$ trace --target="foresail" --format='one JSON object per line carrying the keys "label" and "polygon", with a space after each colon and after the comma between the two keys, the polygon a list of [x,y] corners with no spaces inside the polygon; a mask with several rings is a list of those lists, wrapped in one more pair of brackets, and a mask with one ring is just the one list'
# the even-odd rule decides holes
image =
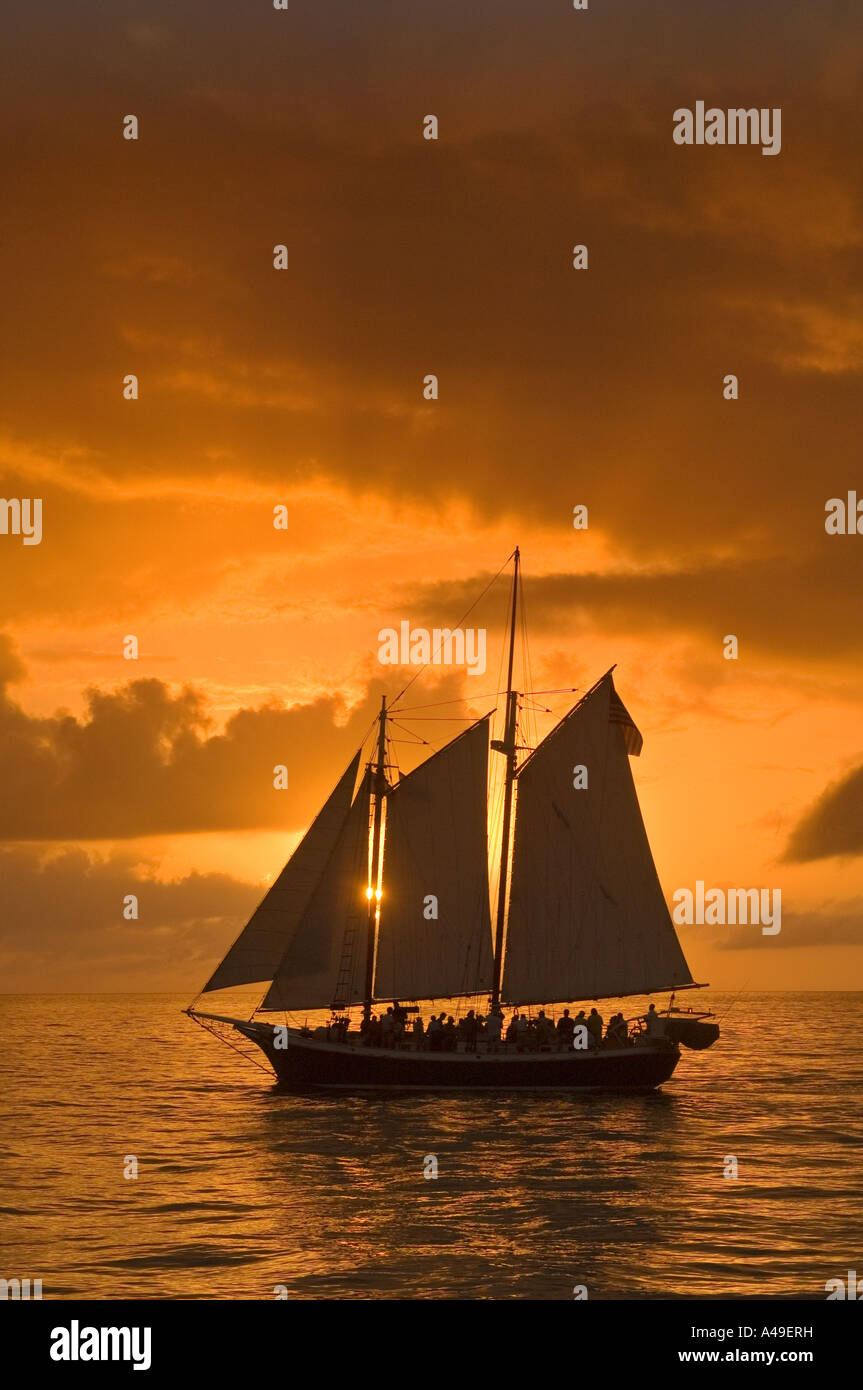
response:
{"label": "foresail", "polygon": [[299,845],[206,985],[203,992],[255,983],[271,981],[302,918],[348,817],[360,759],[360,749]]}
{"label": "foresail", "polygon": [[285,954],[277,968],[270,989],[261,1008],[265,1010],[323,1010],[332,1007],[338,987],[340,1006],[362,1001],[365,966],[365,938],[368,904],[366,893],[368,876],[369,805],[370,801],[369,779],[365,776],[325,868]]}
{"label": "foresail", "polygon": [[489,720],[486,716],[404,778],[387,797],[382,896],[374,995],[381,999],[443,998],[489,990],[491,981],[491,933],[488,888],[487,831],[487,788]]}
{"label": "foresail", "polygon": [[[537,748],[518,775],[513,862],[502,994],[506,1002],[517,1004],[644,993],[692,984],[692,978],[676,936],[657,875],[635,791],[627,749],[640,751],[640,736],[616,694],[610,673]],[[573,785],[584,778],[575,772],[580,767],[586,770],[587,786]]]}

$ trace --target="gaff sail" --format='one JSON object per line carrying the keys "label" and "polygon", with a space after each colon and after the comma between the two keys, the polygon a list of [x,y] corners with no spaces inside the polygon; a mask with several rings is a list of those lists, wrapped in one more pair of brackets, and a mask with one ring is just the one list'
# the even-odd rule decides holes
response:
{"label": "gaff sail", "polygon": [[488,884],[487,803],[489,719],[487,715],[404,777],[387,796],[383,868],[383,882],[374,994],[379,999],[427,999],[486,992],[491,985],[492,955]]}
{"label": "gaff sail", "polygon": [[[518,773],[513,857],[502,996],[509,1005],[639,994],[693,984],[665,902],[645,830],[629,764],[629,750],[640,751],[641,737],[615,691],[609,672],[539,745]],[[575,768],[586,768],[587,786],[575,787]]]}

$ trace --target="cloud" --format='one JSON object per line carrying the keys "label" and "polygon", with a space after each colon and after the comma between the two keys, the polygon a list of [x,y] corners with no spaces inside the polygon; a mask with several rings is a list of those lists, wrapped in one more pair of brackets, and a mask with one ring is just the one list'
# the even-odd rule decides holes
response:
{"label": "cloud", "polygon": [[[160,882],[129,855],[116,854],[102,861],[78,849],[67,849],[46,860],[43,854],[27,847],[0,847],[0,962],[6,989],[21,990],[88,989],[97,978],[101,989],[109,982],[124,988],[192,988],[203,979],[243,925],[263,889],[221,873],[192,874],[173,882]],[[124,919],[124,899],[131,893],[139,898],[138,921]]]}
{"label": "cloud", "polygon": [[[179,474],[209,482],[216,450],[254,485],[322,474],[348,487],[438,504],[456,494],[491,514],[564,526],[575,500],[591,501],[602,529],[635,555],[690,548],[706,534],[739,539],[757,518],[763,534],[810,546],[813,459],[854,460],[861,356],[858,260],[862,237],[860,137],[852,70],[840,65],[855,36],[842,6],[821,0],[818,23],[764,4],[714,23],[677,0],[660,30],[633,5],[605,14],[601,31],[555,5],[528,15],[523,5],[414,7],[408,23],[394,4],[334,6],[238,32],[226,6],[209,5],[189,47],[178,32],[135,70],[142,139],[125,143],[107,113],[129,109],[128,70],[118,59],[117,33],[86,0],[72,28],[58,21],[47,44],[25,19],[14,42],[39,46],[44,95],[21,125],[11,173],[20,214],[9,226],[8,334],[17,348],[6,369],[9,427],[37,453],[75,447],[108,488],[144,478],[170,487]],[[671,142],[671,112],[696,98],[761,105],[774,93],[785,109],[783,154],[773,161],[750,149],[680,149]],[[58,111],[77,111],[75,159],[57,137]],[[430,72],[442,139],[421,139],[429,83]],[[173,34],[171,7],[154,5],[143,36]],[[29,68],[12,50],[12,99],[28,100]],[[135,371],[142,393],[133,406],[121,399],[122,374]],[[590,271],[571,270],[574,241],[590,245]],[[741,400],[722,401],[722,376],[740,373]],[[272,270],[272,247],[289,243],[290,270]],[[439,374],[440,401],[423,402],[422,378]]]}
{"label": "cloud", "polygon": [[828,786],[792,830],[782,857],[782,863],[803,863],[834,856],[854,856],[863,854],[863,764],[851,770],[837,781]]}
{"label": "cloud", "polygon": [[[685,633],[712,644],[720,657],[723,636],[735,633],[740,642],[740,664],[722,661],[721,668],[741,669],[754,653],[759,659],[780,657],[809,667],[822,661],[863,656],[863,626],[849,620],[844,596],[859,583],[859,564],[853,551],[829,543],[842,537],[823,538],[815,559],[800,561],[781,554],[765,554],[754,535],[750,545],[726,559],[701,558],[606,572],[529,574],[524,585],[531,630],[556,632],[565,621],[611,633],[668,638],[669,633]],[[492,577],[482,574],[406,589],[402,601],[430,620],[434,614],[463,612]],[[823,502],[819,514],[813,514],[813,525],[823,526]]]}
{"label": "cloud", "polygon": [[[336,696],[287,707],[274,703],[233,712],[221,733],[212,729],[204,694],[187,686],[176,694],[160,679],[138,679],[114,690],[88,689],[86,714],[80,719],[61,712],[52,717],[31,717],[0,689],[0,839],[117,839],[160,833],[239,828],[305,828],[367,731],[380,700],[372,693],[350,713]],[[0,667],[9,679],[21,677],[21,668],[7,642],[0,646]],[[276,790],[273,784],[277,764],[288,768],[288,790]]]}
{"label": "cloud", "polygon": [[863,897],[836,903],[826,903],[822,911],[814,912],[783,912],[780,933],[774,936],[764,936],[759,925],[739,926],[716,935],[711,944],[721,950],[760,949],[769,950],[814,947],[821,949],[852,947],[863,947]]}

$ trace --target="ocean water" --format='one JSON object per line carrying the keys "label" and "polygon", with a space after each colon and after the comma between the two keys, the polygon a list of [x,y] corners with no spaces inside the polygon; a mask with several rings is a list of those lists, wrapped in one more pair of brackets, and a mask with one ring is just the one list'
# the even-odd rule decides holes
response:
{"label": "ocean water", "polygon": [[[863,1265],[863,994],[749,994],[734,1002],[717,1045],[704,1053],[685,1052],[674,1077],[660,1092],[638,1096],[575,1094],[287,1094],[181,1014],[185,999],[165,995],[0,996],[2,1095],[2,1275],[42,1279],[44,1299],[272,1299],[279,1284],[298,1299],[572,1299],[574,1285],[586,1285],[590,1299],[751,1296],[825,1299],[825,1282]],[[721,1016],[733,1001],[715,993],[706,1001]],[[438,1179],[423,1177],[426,1155],[437,1157]],[[138,1179],[123,1177],[128,1155],[137,1158]],[[729,1156],[737,1159],[738,1178],[724,1177]]]}

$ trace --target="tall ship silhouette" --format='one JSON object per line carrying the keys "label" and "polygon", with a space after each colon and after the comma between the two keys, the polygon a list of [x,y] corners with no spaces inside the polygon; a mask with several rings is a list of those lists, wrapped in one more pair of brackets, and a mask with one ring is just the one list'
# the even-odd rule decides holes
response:
{"label": "tall ship silhouette", "polygon": [[[295,851],[187,1013],[197,1022],[267,1061],[281,1084],[292,1088],[653,1089],[671,1078],[684,1048],[711,1046],[720,1031],[709,1013],[674,1006],[676,993],[696,988],[662,893],[634,786],[629,757],[640,755],[643,739],[606,672],[533,749],[522,743],[521,715],[531,696],[512,687],[520,595],[520,554],[515,549],[508,619],[507,681],[501,739],[491,738],[493,710],[402,776],[389,756],[389,731],[403,710],[402,699],[382,703],[369,760],[358,750]],[[573,1005],[671,992],[668,1007],[623,1019],[604,1038],[585,1011],[572,1018]],[[253,985],[267,989],[248,1019],[202,1009],[201,996]],[[495,873],[489,876],[489,753],[504,759]],[[322,1013],[330,1021],[309,1027],[308,1016]]]}

